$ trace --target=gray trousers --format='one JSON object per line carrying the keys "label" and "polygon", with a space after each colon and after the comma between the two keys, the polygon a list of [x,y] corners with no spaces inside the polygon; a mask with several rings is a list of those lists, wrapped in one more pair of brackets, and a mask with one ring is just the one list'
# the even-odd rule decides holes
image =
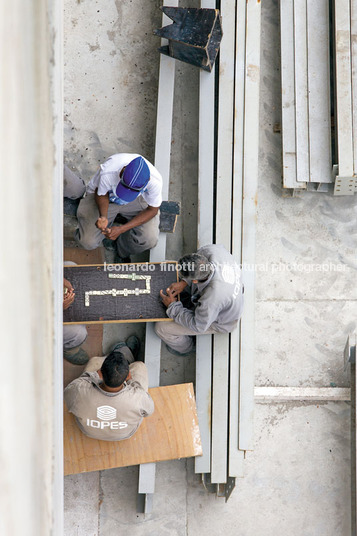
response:
{"label": "gray trousers", "polygon": [[72,199],[77,199],[83,197],[85,192],[86,188],[84,181],[79,177],[71,170],[69,168],[66,164],[64,164],[63,175],[63,196]]}
{"label": "gray trousers", "polygon": [[75,348],[79,346],[86,340],[87,336],[87,331],[84,325],[73,325],[63,325],[63,350],[69,350]]}
{"label": "gray trousers", "polygon": [[[63,325],[63,350],[69,350],[75,348],[81,345],[86,339],[88,334],[85,326],[80,324],[75,324],[71,325]],[[65,261],[63,266],[74,266],[77,264],[72,261]]]}
{"label": "gray trousers", "polygon": [[[120,352],[124,354],[127,359],[130,363],[129,370],[131,374],[132,380],[137,381],[142,387],[146,391],[148,391],[148,373],[146,365],[140,361],[133,361],[133,355],[128,347],[120,347]],[[85,372],[95,372],[100,369],[106,357],[107,356],[101,357],[95,357],[91,358],[85,368]]]}
{"label": "gray trousers", "polygon": [[180,353],[185,354],[194,350],[194,336],[200,335],[213,334],[218,332],[214,329],[210,329],[202,333],[198,334],[196,332],[173,321],[174,322],[156,322],[154,328],[157,335],[171,348]]}
{"label": "gray trousers", "polygon": [[[95,225],[95,223],[99,217],[99,213],[94,194],[87,194],[80,202],[77,213],[78,227],[75,233],[75,240],[85,249],[94,249],[101,246],[102,241],[105,237]],[[124,258],[150,249],[156,245],[159,234],[159,213],[156,216],[144,224],[134,228],[124,233],[117,238],[116,245],[119,256]],[[117,205],[114,203],[109,203],[108,214],[108,226],[112,225],[117,215],[120,214],[129,221],[135,216],[147,208],[148,206],[140,195],[138,198],[126,205]]]}

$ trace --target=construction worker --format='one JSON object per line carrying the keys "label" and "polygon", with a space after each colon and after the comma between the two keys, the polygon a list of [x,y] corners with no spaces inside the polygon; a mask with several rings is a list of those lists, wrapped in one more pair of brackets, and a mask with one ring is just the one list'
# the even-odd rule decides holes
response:
{"label": "construction worker", "polygon": [[[85,365],[89,360],[88,354],[85,351],[81,346],[87,338],[87,331],[85,326],[80,324],[75,324],[71,325],[63,325],[63,357],[72,364],[79,365]],[[64,310],[68,309],[74,301],[75,297],[75,292],[70,282],[64,278],[63,288],[64,286],[63,309]]]}
{"label": "construction worker", "polygon": [[[81,346],[85,341],[88,335],[86,327],[80,324],[75,324],[71,325],[63,325],[63,356],[66,360],[75,365],[84,365],[88,363],[89,359],[88,355],[86,352]],[[75,299],[75,292],[72,285],[68,280],[64,278],[63,287],[64,291],[63,298],[63,310],[68,309],[73,303]],[[77,264],[72,261],[65,261],[63,266],[74,266]]]}
{"label": "construction worker", "polygon": [[[142,252],[155,246],[157,242],[159,233],[159,210],[162,200],[162,177],[156,168],[142,156],[135,154],[120,153],[112,156],[102,164],[87,186],[86,196],[81,200],[77,211],[78,227],[75,233],[75,239],[84,249],[94,249],[102,245],[102,241],[106,238],[114,243],[119,257],[118,261],[130,262],[130,255]],[[126,223],[119,225],[111,226],[119,213]]]}
{"label": "construction worker", "polygon": [[137,431],[144,417],[151,415],[154,410],[154,404],[148,392],[148,374],[145,364],[140,361],[133,361],[138,357],[139,345],[139,339],[135,336],[131,336],[124,342],[117,343],[107,357],[95,357],[90,360],[84,373],[68,385],[64,392],[64,397],[68,410],[75,415],[77,423],[82,432],[91,438],[110,441],[117,441],[129,438]]}
{"label": "construction worker", "polygon": [[[156,333],[166,344],[169,351],[176,355],[189,355],[194,349],[194,336],[202,334],[223,333],[229,333],[237,326],[243,307],[243,286],[241,280],[241,270],[232,255],[221,245],[211,245],[200,248],[196,253],[182,257],[178,262],[180,281],[172,284],[166,289],[166,293],[161,289],[160,295],[164,304],[167,308],[167,316],[175,322],[156,322],[155,327]],[[179,293],[181,300],[177,301]]]}

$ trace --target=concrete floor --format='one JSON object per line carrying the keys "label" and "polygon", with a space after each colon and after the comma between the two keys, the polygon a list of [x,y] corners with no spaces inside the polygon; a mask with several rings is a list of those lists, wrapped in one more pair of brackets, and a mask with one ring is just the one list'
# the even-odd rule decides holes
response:
{"label": "concrete floor", "polygon": [[[228,503],[207,493],[194,473],[192,459],[158,463],[153,513],[145,517],[136,513],[138,468],[134,467],[65,477],[65,536],[112,536],[130,532],[131,536],[197,536],[203,534],[246,536],[350,536],[350,406],[343,401],[314,404],[287,402],[255,405],[255,450],[247,454],[245,478],[240,479]],[[280,93],[278,0],[266,0],[262,5],[261,114],[257,257],[261,270],[257,272],[256,335],[256,385],[327,387],[349,385],[343,373],[343,349],[348,333],[356,327],[357,311],[356,269],[357,227],[357,197],[335,198],[325,194],[305,193],[298,198],[283,198],[281,194],[281,136],[273,133],[273,124],[280,121]],[[151,30],[160,26],[159,2],[86,0],[75,3],[65,0],[65,158],[88,182],[98,163],[117,150],[138,152],[153,160],[158,63],[158,41]],[[183,213],[175,235],[168,237],[168,259],[196,249],[198,70],[177,62],[170,199],[182,201]],[[194,359],[181,360],[163,353],[162,359],[161,384],[192,381],[194,377]],[[134,330],[143,338],[144,326],[104,326],[104,351],[110,344]],[[288,269],[288,264],[341,263],[344,267],[344,272]]]}

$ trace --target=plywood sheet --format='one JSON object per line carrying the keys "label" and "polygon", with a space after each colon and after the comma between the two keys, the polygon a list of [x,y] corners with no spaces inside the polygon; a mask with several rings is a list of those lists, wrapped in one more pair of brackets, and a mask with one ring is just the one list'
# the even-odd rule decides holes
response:
{"label": "plywood sheet", "polygon": [[101,441],[89,438],[80,431],[76,424],[74,416],[64,409],[64,471],[65,475],[140,464],[202,455],[201,439],[198,424],[196,408],[192,383],[166,386],[149,389],[149,392],[155,403],[155,410],[152,415],[144,419],[139,429],[134,436],[129,439],[115,442]]}
{"label": "plywood sheet", "polygon": [[74,262],[79,265],[96,264],[102,264],[105,260],[104,249],[103,247],[97,248],[93,250],[86,250],[82,248],[78,247],[64,247],[64,261],[70,261]]}
{"label": "plywood sheet", "polygon": [[[173,262],[163,262],[161,263],[137,263],[110,265],[71,266],[64,268],[64,277],[71,282],[76,294],[75,301],[63,314],[64,323],[118,322],[139,321],[167,320],[166,309],[162,303],[159,293],[161,289],[165,289],[173,282],[177,281],[177,264]],[[107,294],[96,294],[98,293],[107,292]]]}

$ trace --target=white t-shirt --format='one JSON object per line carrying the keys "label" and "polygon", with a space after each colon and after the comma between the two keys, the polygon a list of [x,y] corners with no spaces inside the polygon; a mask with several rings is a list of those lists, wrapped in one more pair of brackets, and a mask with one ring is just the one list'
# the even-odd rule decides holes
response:
{"label": "white t-shirt", "polygon": [[[128,165],[131,161],[141,155],[124,153],[120,153],[112,156],[102,164],[97,172],[90,181],[87,187],[87,193],[93,194],[97,188],[98,190],[98,195],[104,195],[108,192],[111,191],[115,192],[120,179],[119,174],[123,167]],[[148,205],[154,207],[160,207],[162,200],[162,176],[154,166],[147,160],[143,157],[149,168],[150,172],[150,179],[144,191],[140,194]]]}

